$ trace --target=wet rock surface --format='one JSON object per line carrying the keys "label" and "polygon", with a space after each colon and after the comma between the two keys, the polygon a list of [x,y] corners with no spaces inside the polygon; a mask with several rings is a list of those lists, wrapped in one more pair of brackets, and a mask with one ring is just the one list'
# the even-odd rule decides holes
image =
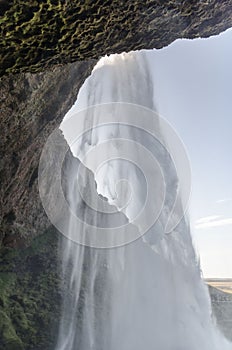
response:
{"label": "wet rock surface", "polygon": [[45,214],[39,197],[38,184],[38,167],[39,159],[43,146],[51,132],[57,127],[66,113],[75,101],[77,93],[82,84],[89,74],[95,62],[93,61],[70,64],[63,66],[59,66],[44,72],[35,74],[27,73],[4,76],[0,81],[0,103],[1,125],[0,150],[1,157],[0,162],[0,241],[4,246],[13,247],[22,247],[29,244],[31,239],[36,235],[42,233],[50,224]]}

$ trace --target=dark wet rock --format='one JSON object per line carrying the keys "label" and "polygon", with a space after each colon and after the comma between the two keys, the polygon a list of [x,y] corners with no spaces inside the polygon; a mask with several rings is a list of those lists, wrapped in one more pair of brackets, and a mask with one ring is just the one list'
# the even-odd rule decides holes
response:
{"label": "dark wet rock", "polygon": [[22,247],[29,244],[31,238],[42,232],[49,226],[49,222],[44,212],[39,196],[37,175],[40,153],[47,138],[54,129],[58,126],[66,112],[70,109],[76,98],[77,92],[89,74],[95,62],[90,60],[89,62],[74,63],[56,67],[47,71],[35,74],[26,73],[4,76],[0,81],[0,105],[1,123],[0,152],[1,156],[0,165],[0,242],[9,247]]}

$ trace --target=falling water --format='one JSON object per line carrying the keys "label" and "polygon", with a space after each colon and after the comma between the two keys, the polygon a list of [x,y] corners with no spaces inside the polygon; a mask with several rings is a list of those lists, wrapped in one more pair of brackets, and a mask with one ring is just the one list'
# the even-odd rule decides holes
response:
{"label": "falling water", "polygon": [[[200,268],[193,248],[188,221],[185,215],[169,234],[164,233],[177,193],[178,183],[176,169],[163,144],[145,131],[133,126],[133,118],[137,118],[136,112],[143,117],[144,106],[148,110],[156,111],[153,99],[155,92],[145,52],[136,52],[128,54],[114,55],[101,59],[81,89],[76,103],[67,115],[60,128],[71,148],[64,161],[62,182],[66,198],[72,210],[81,220],[81,224],[71,217],[65,224],[65,237],[62,241],[62,269],[64,285],[63,307],[56,350],[152,350],[215,350],[232,349],[216,328],[212,319],[209,295],[201,277]],[[117,239],[113,235],[105,236],[103,246],[111,248],[101,249],[97,236],[94,245],[87,238],[89,227],[104,228],[111,232],[115,226],[122,227],[125,242],[130,244],[117,244]],[[134,220],[139,210],[147,210],[143,220],[149,221],[153,211],[157,218],[145,234],[140,236],[141,225]],[[133,154],[136,164],[120,156],[122,148],[121,140],[131,139],[133,143]],[[99,113],[111,113],[112,123],[89,130],[99,118]],[[120,112],[130,114],[131,125],[114,124],[114,116]],[[144,147],[154,154],[159,164],[149,169],[149,161],[144,160],[143,151]],[[152,199],[151,209],[144,207],[146,187],[146,179],[149,175],[151,185],[148,194]],[[73,143],[71,137],[80,126],[80,112],[85,114],[82,135]],[[85,155],[92,149],[104,144],[102,151],[99,147],[90,161],[86,160]],[[96,163],[101,162],[102,153],[108,160],[96,171]],[[149,127],[161,130],[160,121],[155,119],[155,125]],[[121,179],[125,180],[119,187],[114,185]],[[156,208],[156,203],[163,205],[160,211]],[[145,163],[146,174],[140,171]],[[160,181],[165,182],[164,194]],[[85,240],[83,245],[77,244],[81,239]],[[91,209],[91,203],[96,203],[95,209]],[[71,117],[73,123],[65,124]],[[97,107],[84,110],[92,105]],[[138,143],[142,145],[143,149],[139,148]],[[83,170],[78,173],[80,166]]]}

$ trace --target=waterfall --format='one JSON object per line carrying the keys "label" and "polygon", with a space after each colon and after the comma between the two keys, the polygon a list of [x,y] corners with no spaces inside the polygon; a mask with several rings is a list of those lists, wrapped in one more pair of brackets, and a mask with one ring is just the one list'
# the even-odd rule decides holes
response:
{"label": "waterfall", "polygon": [[[174,162],[172,156],[167,150],[169,141],[168,133],[159,117],[154,101],[155,87],[146,58],[146,52],[131,52],[130,53],[101,58],[80,91],[76,103],[66,116],[60,128],[71,149],[66,155],[62,169],[62,184],[64,193],[73,215],[62,221],[64,237],[62,241],[62,273],[64,285],[63,307],[56,350],[152,350],[212,350],[231,349],[231,345],[221,335],[214,324],[208,291],[201,278],[201,271],[193,247],[187,214],[180,216],[178,211],[184,200],[179,204],[179,208],[173,215],[173,208],[177,196],[180,166]],[[168,218],[171,225],[171,232],[166,232]],[[155,138],[148,130],[160,135],[160,139]],[[131,122],[123,124],[124,117]],[[102,117],[105,123],[99,123]]]}

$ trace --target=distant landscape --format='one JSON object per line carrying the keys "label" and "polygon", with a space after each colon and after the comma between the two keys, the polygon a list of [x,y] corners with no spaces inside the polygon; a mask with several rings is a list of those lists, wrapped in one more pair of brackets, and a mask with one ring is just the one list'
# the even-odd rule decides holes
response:
{"label": "distant landscape", "polygon": [[220,290],[227,293],[232,293],[232,278],[230,279],[225,279],[216,278],[212,279],[205,279],[205,281],[207,284]]}
{"label": "distant landscape", "polygon": [[215,278],[213,279],[205,279],[205,281],[208,285],[211,299],[213,314],[219,327],[224,334],[228,339],[232,340],[232,279],[220,279]]}

